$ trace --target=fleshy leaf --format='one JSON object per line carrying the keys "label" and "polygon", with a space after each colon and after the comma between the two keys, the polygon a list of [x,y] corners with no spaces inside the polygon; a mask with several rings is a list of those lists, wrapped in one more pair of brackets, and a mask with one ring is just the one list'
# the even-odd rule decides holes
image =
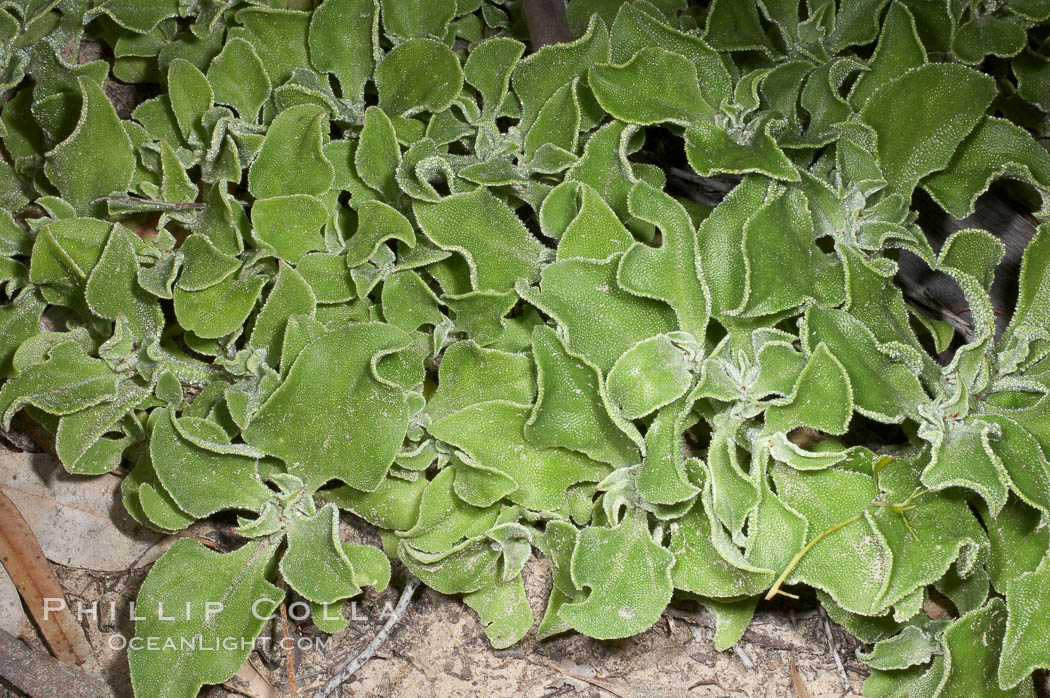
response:
{"label": "fleshy leaf", "polygon": [[[519,293],[526,300],[552,316],[564,330],[568,346],[575,352],[585,356],[604,372],[608,372],[623,353],[640,340],[675,329],[677,323],[672,309],[661,302],[628,294],[616,281],[617,256],[603,262],[580,259],[559,260],[543,269],[539,292],[519,286]],[[608,321],[616,318],[615,324]]]}
{"label": "fleshy leaf", "polygon": [[331,604],[342,599],[357,595],[361,590],[355,579],[354,569],[346,555],[339,537],[338,511],[333,504],[328,504],[312,516],[294,516],[287,529],[287,548],[279,563],[282,577],[297,592],[312,603]]}
{"label": "fleshy leaf", "polygon": [[130,186],[134,169],[134,156],[131,142],[110,102],[96,82],[81,77],[79,84],[83,102],[80,117],[73,132],[47,155],[44,170],[48,178],[77,212],[85,213],[100,209],[91,203],[100,197],[115,194],[124,194]]}
{"label": "fleshy leaf", "polygon": [[410,344],[410,336],[393,326],[379,323],[360,323],[335,330],[306,346],[293,363],[286,379],[269,397],[244,431],[244,440],[258,449],[282,459],[296,475],[315,488],[330,479],[339,479],[357,489],[371,491],[378,487],[401,445],[408,425],[408,404],[403,390],[378,379],[373,367],[380,357],[400,351]]}
{"label": "fleshy leaf", "polygon": [[248,184],[250,192],[258,199],[296,194],[323,195],[329,190],[334,179],[334,169],[323,153],[323,138],[326,134],[326,110],[316,105],[304,104],[290,107],[281,112],[271,123],[264,142],[249,171]]}
{"label": "fleshy leaf", "polygon": [[88,356],[77,342],[64,342],[54,347],[50,352],[46,361],[29,367],[5,382],[0,392],[0,420],[6,429],[15,413],[27,403],[54,415],[70,414],[114,398],[120,377],[105,362]]}
{"label": "fleshy leaf", "polygon": [[693,381],[693,367],[700,349],[692,335],[680,331],[667,334],[662,334],[640,341],[618,358],[608,373],[608,392],[610,400],[628,420],[639,419],[679,398],[687,392]]}
{"label": "fleshy leaf", "polygon": [[848,374],[837,358],[830,352],[825,344],[821,343],[816,348],[799,377],[790,397],[783,405],[775,404],[767,409],[765,415],[766,429],[771,432],[780,431],[786,432],[798,426],[808,426],[833,434],[841,434],[845,432],[852,416],[853,396]]}
{"label": "fleshy leaf", "polygon": [[508,207],[483,186],[472,192],[450,196],[437,203],[415,202],[414,208],[419,225],[430,239],[441,248],[457,252],[466,259],[470,267],[472,287],[479,290],[506,291],[513,288],[516,280],[523,279],[530,283],[536,280],[539,262],[545,258],[545,250]]}
{"label": "fleshy leaf", "polygon": [[[273,494],[259,477],[257,458],[233,452],[222,453],[202,447],[203,443],[212,442],[221,446],[229,444],[229,436],[215,423],[192,417],[178,418],[168,411],[161,411],[153,422],[150,443],[151,462],[159,480],[180,509],[197,518],[203,518],[223,509],[238,508],[258,511]],[[196,444],[182,435],[194,434],[200,439]]]}
{"label": "fleshy leaf", "polygon": [[[160,647],[148,648],[143,641],[139,648],[128,651],[132,684],[137,694],[169,698],[192,698],[204,684],[223,682],[232,676],[246,660],[268,617],[284,599],[284,593],[265,578],[277,546],[264,541],[246,544],[234,552],[223,554],[209,550],[195,540],[181,538],[154,564],[139,592],[137,606],[136,638],[158,638]],[[215,651],[195,651],[193,637],[198,637]]]}
{"label": "fleshy leaf", "polygon": [[431,39],[409,39],[386,55],[375,71],[375,81],[379,96],[379,105],[384,111],[397,116],[406,116],[422,111],[441,112],[448,108],[460,93],[463,83],[463,71],[455,54],[444,45]]}
{"label": "fleshy leaf", "polygon": [[215,102],[233,107],[242,118],[250,122],[254,122],[262,104],[270,94],[271,84],[263,63],[252,44],[242,39],[231,39],[225,45],[222,52],[213,60],[207,71],[207,78],[213,89]]}
{"label": "fleshy leaf", "polygon": [[684,208],[671,197],[644,181],[639,181],[632,188],[628,198],[628,208],[633,217],[655,225],[662,234],[662,244],[656,249],[638,243],[624,254],[617,273],[617,279],[622,287],[633,294],[663,300],[675,310],[680,329],[697,337],[704,337],[709,315],[709,295],[701,274],[697,239],[690,219]]}
{"label": "fleshy leaf", "polygon": [[310,22],[309,43],[311,63],[318,69],[332,73],[338,80],[344,97],[356,100],[361,100],[365,82],[370,78],[374,69],[378,29],[379,7],[377,0],[325,0],[314,12]]}
{"label": "fleshy leaf", "polygon": [[529,406],[498,400],[492,400],[468,407],[434,422],[428,430],[433,436],[463,451],[480,465],[505,473],[518,485],[518,489],[507,496],[511,501],[535,510],[555,510],[565,504],[567,487],[579,482],[596,482],[604,478],[609,468],[581,454],[561,448],[538,448],[525,440],[523,433]]}
{"label": "fleshy leaf", "polygon": [[598,64],[590,68],[588,80],[596,99],[603,108],[616,118],[629,123],[645,125],[667,122],[683,125],[713,117],[714,111],[701,95],[695,65],[685,57],[658,47],[647,47],[642,49],[623,65],[609,64]]}
{"label": "fleshy leaf", "polygon": [[[599,371],[585,359],[571,354],[555,331],[547,327],[537,327],[532,334],[533,355],[536,361],[537,385],[537,400],[523,430],[526,438],[532,444],[542,447],[563,447],[582,452],[594,459],[619,467],[633,465],[640,459],[639,449],[627,430],[635,431],[630,425],[615,423],[606,406]],[[640,438],[635,432],[634,439]]]}
{"label": "fleshy leaf", "polygon": [[[990,77],[957,64],[935,64],[913,69],[875,92],[864,105],[859,118],[877,134],[877,154],[882,171],[887,179],[889,192],[908,197],[921,178],[948,165],[957,147],[976,126],[995,94],[994,82]],[[896,117],[903,110],[913,117],[905,122]]]}
{"label": "fleshy leaf", "polygon": [[633,510],[614,528],[590,527],[581,531],[572,556],[572,581],[579,590],[589,590],[585,597],[562,606],[557,615],[577,630],[599,639],[610,639],[634,635],[646,629],[658,620],[672,594],[671,568],[674,564],[674,556],[653,541],[649,531],[646,514],[640,510]]}

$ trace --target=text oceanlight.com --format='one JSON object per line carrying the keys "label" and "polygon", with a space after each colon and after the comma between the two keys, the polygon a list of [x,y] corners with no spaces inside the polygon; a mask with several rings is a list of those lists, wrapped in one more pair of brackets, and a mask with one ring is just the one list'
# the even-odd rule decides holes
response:
{"label": "text oceanlight.com", "polygon": [[324,637],[286,637],[275,640],[264,635],[257,638],[233,637],[215,637],[205,638],[200,634],[190,637],[177,638],[154,636],[135,636],[129,639],[120,634],[112,634],[107,642],[112,650],[130,649],[137,651],[247,651],[257,647],[265,649],[271,643],[282,650],[330,650],[334,638],[330,636]]}

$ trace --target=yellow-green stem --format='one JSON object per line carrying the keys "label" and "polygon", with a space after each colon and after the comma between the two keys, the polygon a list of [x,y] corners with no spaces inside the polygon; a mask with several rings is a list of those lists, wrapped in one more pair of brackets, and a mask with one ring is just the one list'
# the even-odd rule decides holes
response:
{"label": "yellow-green stem", "polygon": [[764,598],[770,600],[780,592],[780,587],[805,555],[812,549],[814,545],[828,535],[862,518],[864,512],[862,512],[843,521],[829,528],[818,535],[793,557],[785,569],[770,589]]}

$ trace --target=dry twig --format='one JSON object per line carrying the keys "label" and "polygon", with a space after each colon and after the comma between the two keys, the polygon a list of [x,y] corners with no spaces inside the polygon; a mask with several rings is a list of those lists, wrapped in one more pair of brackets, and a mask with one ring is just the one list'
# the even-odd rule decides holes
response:
{"label": "dry twig", "polygon": [[603,690],[619,698],[624,698],[623,694],[619,693],[607,682],[565,670],[552,661],[542,658],[537,661],[545,666],[573,679],[585,682]]}
{"label": "dry twig", "polygon": [[[281,624],[281,631],[285,646],[284,650],[286,657],[287,672],[289,691],[292,698],[297,698],[298,694],[295,669],[295,662],[294,649],[289,641],[287,604],[283,601],[280,606]],[[287,587],[282,581],[282,585],[285,589],[287,595]]]}
{"label": "dry twig", "polygon": [[847,693],[851,691],[849,680],[833,638],[832,632],[828,618],[822,607],[820,613],[829,647],[833,655],[839,674],[843,681],[844,688]]}
{"label": "dry twig", "polygon": [[406,610],[414,592],[421,582],[414,577],[410,576],[393,612],[383,627],[364,650],[353,658],[348,658],[342,667],[337,668],[336,673],[316,694],[317,698],[326,698],[337,688],[346,681],[373,656],[392,631],[397,622],[401,619]]}
{"label": "dry twig", "polygon": [[69,698],[110,698],[113,694],[106,684],[74,666],[60,662],[45,654],[31,649],[5,631],[0,630],[0,676],[22,691],[31,696],[65,696]]}

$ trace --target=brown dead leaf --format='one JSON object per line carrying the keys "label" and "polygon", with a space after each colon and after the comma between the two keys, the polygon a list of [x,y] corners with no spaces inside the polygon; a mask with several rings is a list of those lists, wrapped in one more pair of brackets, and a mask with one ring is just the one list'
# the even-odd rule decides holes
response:
{"label": "brown dead leaf", "polygon": [[32,531],[12,501],[0,491],[0,559],[25,602],[45,640],[55,656],[63,662],[83,666],[90,671],[98,672],[99,667],[93,651],[66,600],[64,592],[47,561]]}
{"label": "brown dead leaf", "polygon": [[122,571],[152,563],[165,551],[167,537],[141,526],[126,513],[119,499],[120,478],[109,473],[90,478],[71,476],[49,454],[0,452],[0,490],[13,501],[33,532],[47,559],[62,565],[107,572]]}
{"label": "brown dead leaf", "polygon": [[236,674],[223,684],[227,688],[250,698],[281,698],[279,694],[269,681],[256,667],[249,658]]}
{"label": "brown dead leaf", "polygon": [[793,658],[789,658],[789,664],[793,685],[798,698],[810,698],[810,695],[805,685],[795,662]]}

